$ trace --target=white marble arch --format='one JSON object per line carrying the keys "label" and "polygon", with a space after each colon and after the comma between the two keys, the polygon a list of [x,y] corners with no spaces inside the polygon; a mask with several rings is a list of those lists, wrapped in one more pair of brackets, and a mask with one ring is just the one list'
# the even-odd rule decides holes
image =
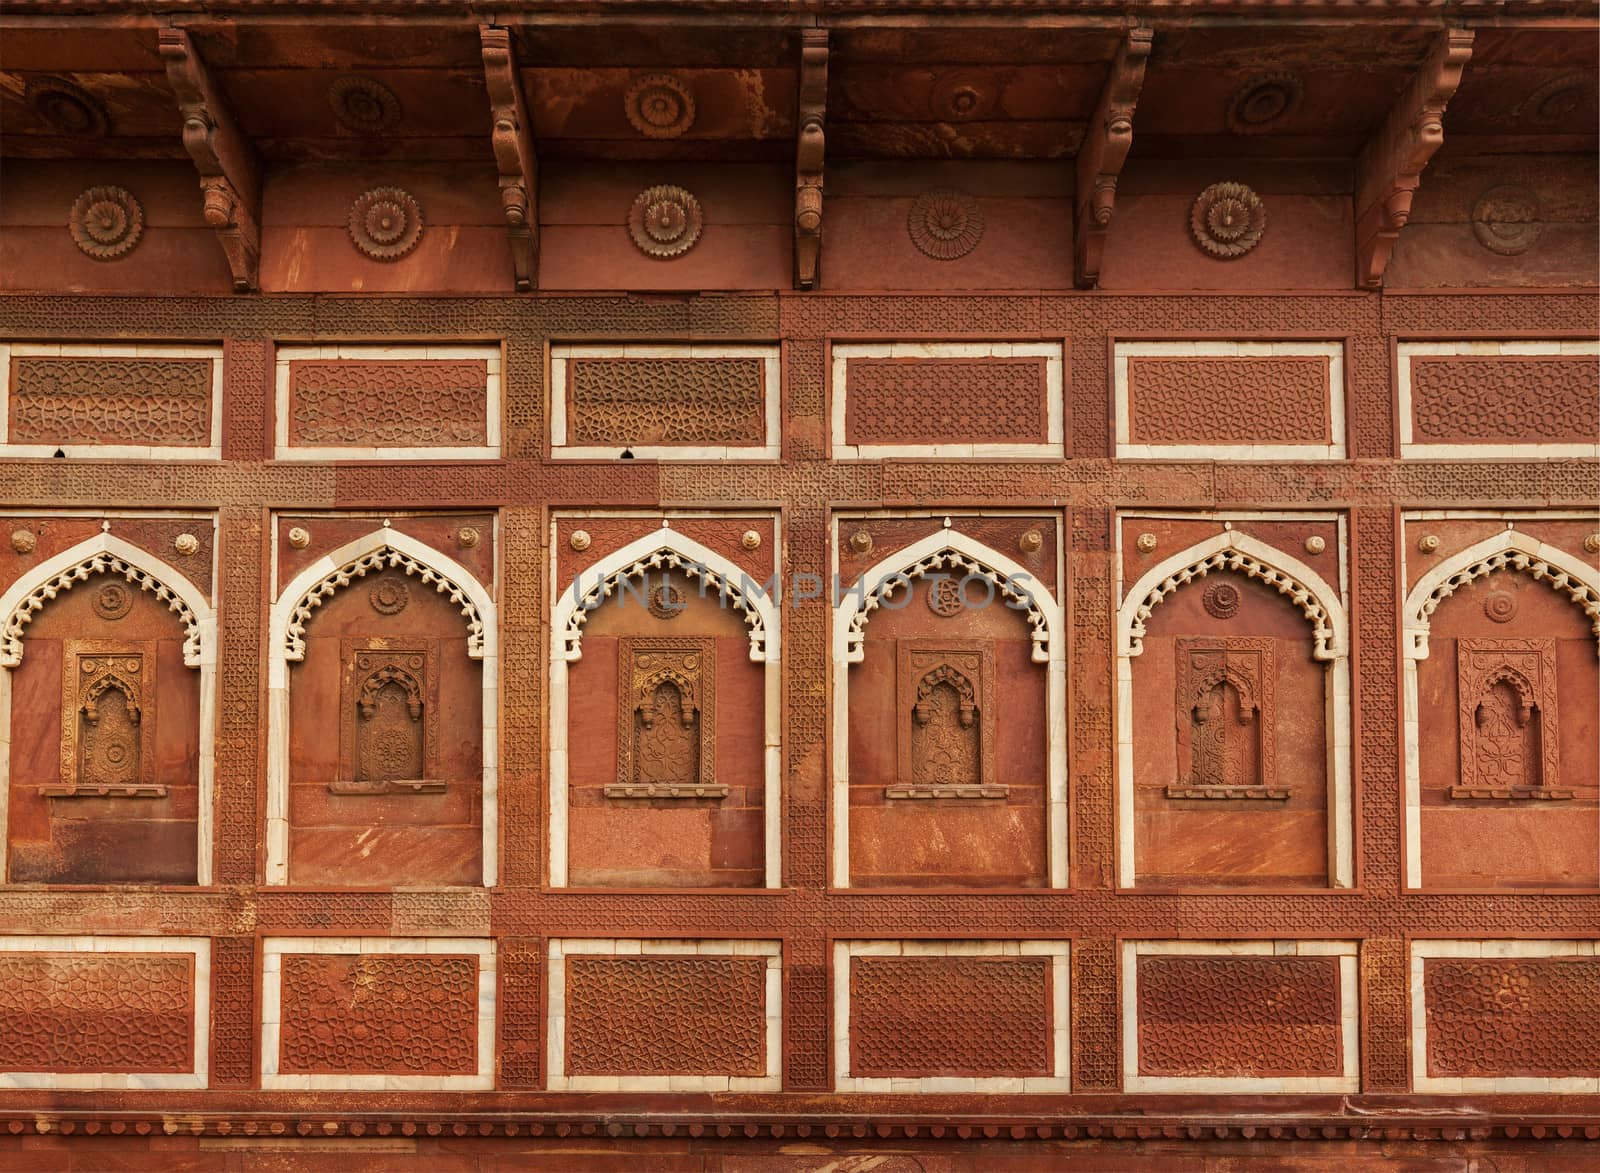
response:
{"label": "white marble arch", "polygon": [[[706,588],[740,609],[749,632],[750,660],[764,663],[763,738],[763,796],[765,888],[781,887],[781,645],[778,603],[773,594],[725,556],[670,528],[670,519],[663,519],[662,527],[636,539],[598,560],[563,588],[559,583],[552,611],[549,708],[549,882],[552,887],[569,887],[569,748],[568,665],[582,658],[582,627],[589,613],[614,595],[621,580],[674,570],[704,581]],[[559,565],[555,549],[551,549],[551,566]]]}
{"label": "white marble arch", "polygon": [[216,615],[207,596],[178,570],[156,556],[105,530],[34,566],[0,595],[0,614],[5,620],[0,642],[0,878],[6,874],[9,837],[5,830],[8,815],[10,770],[11,669],[20,665],[26,626],[50,600],[96,573],[119,575],[142,590],[152,592],[177,615],[187,631],[182,655],[186,666],[199,669],[199,737],[196,883],[211,884],[217,671],[219,634]]}
{"label": "white marble arch", "polygon": [[1418,662],[1428,657],[1432,615],[1442,601],[1470,582],[1501,568],[1527,574],[1570,598],[1590,618],[1600,652],[1600,574],[1575,556],[1509,526],[1444,559],[1424,573],[1407,596],[1402,612],[1403,682],[1402,693],[1405,801],[1404,824],[1406,843],[1406,888],[1421,888],[1420,776]]}
{"label": "white marble arch", "polygon": [[1348,616],[1338,593],[1321,575],[1297,558],[1250,535],[1227,528],[1160,562],[1139,578],[1123,597],[1116,619],[1117,681],[1118,885],[1125,888],[1135,887],[1132,659],[1142,653],[1146,622],[1155,607],[1172,593],[1214,571],[1236,571],[1273,587],[1298,607],[1311,625],[1314,658],[1329,663],[1325,714],[1328,737],[1329,805],[1329,874],[1331,887],[1351,887],[1354,881]]}
{"label": "white marble arch", "polygon": [[1047,773],[1049,887],[1068,887],[1068,785],[1066,707],[1066,654],[1063,610],[1049,590],[1018,562],[949,525],[893,552],[862,573],[857,589],[844,591],[832,614],[832,887],[849,888],[849,666],[863,659],[865,625],[886,595],[909,580],[934,572],[980,575],[996,585],[996,594],[1025,614],[1032,628],[1032,661],[1046,665]]}
{"label": "white marble arch", "polygon": [[482,833],[483,885],[492,887],[497,877],[498,833],[498,668],[496,604],[485,586],[466,568],[422,541],[388,527],[387,523],[315,560],[282,589],[269,615],[268,692],[267,842],[266,883],[276,885],[288,884],[288,827],[290,707],[290,664],[305,658],[303,626],[322,601],[357,578],[394,566],[414,576],[460,605],[468,630],[467,653],[480,662],[482,689]]}

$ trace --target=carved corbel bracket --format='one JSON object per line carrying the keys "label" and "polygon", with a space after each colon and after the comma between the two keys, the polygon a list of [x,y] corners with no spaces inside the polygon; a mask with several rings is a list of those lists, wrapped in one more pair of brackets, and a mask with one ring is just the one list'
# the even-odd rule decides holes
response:
{"label": "carved corbel bracket", "polygon": [[1379,288],[1400,230],[1407,223],[1422,171],[1443,142],[1442,117],[1447,103],[1456,90],[1471,54],[1474,34],[1471,30],[1449,29],[1441,33],[1431,53],[1407,86],[1375,136],[1366,145],[1357,159],[1355,189],[1356,285],[1361,288]]}
{"label": "carved corbel bracket", "polygon": [[186,30],[168,27],[159,31],[159,47],[183,120],[182,140],[199,173],[206,221],[214,230],[229,263],[235,292],[252,292],[259,287],[260,223],[260,170],[252,147],[240,131]]}
{"label": "carved corbel bracket", "polygon": [[1076,208],[1074,232],[1075,285],[1080,288],[1094,288],[1098,283],[1105,241],[1111,221],[1117,181],[1131,146],[1134,111],[1141,91],[1154,34],[1150,28],[1129,28],[1116,56],[1076,160]]}
{"label": "carved corbel bracket", "polygon": [[794,236],[797,289],[816,288],[820,268],[825,142],[824,126],[827,94],[828,35],[825,29],[804,29],[801,33],[801,58],[799,84]]}
{"label": "carved corbel bracket", "polygon": [[538,166],[509,29],[480,25],[485,77],[493,121],[492,146],[498,171],[501,201],[507,223],[517,291],[525,293],[537,287],[538,237]]}

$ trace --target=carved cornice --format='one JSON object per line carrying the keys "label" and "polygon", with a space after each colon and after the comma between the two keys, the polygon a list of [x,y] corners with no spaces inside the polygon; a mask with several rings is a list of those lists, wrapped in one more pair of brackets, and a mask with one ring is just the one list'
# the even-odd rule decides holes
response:
{"label": "carved cornice", "polygon": [[826,102],[829,49],[827,30],[806,28],[801,34],[801,54],[797,126],[795,217],[794,226],[795,240],[796,288],[811,289],[816,286],[819,274],[822,234]]}
{"label": "carved cornice", "polygon": [[480,25],[485,77],[492,117],[492,145],[498,172],[502,207],[506,218],[517,291],[524,292],[537,288],[538,242],[538,165],[509,29]]}
{"label": "carved cornice", "polygon": [[1094,288],[1098,283],[1104,246],[1111,220],[1117,181],[1132,143],[1134,111],[1141,91],[1154,34],[1150,28],[1128,29],[1114,61],[1076,161],[1076,196],[1074,278],[1078,288]]}

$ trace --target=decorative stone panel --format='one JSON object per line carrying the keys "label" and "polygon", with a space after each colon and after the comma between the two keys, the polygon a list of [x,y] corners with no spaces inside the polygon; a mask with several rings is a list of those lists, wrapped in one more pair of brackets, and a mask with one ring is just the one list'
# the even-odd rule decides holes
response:
{"label": "decorative stone panel", "polygon": [[502,349],[498,344],[420,345],[394,346],[345,343],[307,346],[279,345],[276,354],[276,455],[278,459],[482,459],[499,457],[501,426]]}
{"label": "decorative stone panel", "polygon": [[778,346],[668,344],[554,345],[551,352],[551,393],[552,456],[571,458],[619,458],[626,452],[637,458],[674,459],[776,459],[780,451],[780,354]]}
{"label": "decorative stone panel", "polygon": [[1598,1093],[1600,1087],[1600,943],[1594,940],[1415,940],[1410,948],[1413,1090],[1419,1093]]}
{"label": "decorative stone panel", "polygon": [[1124,1086],[1129,1093],[1357,1092],[1360,1019],[1356,946],[1354,942],[1270,941],[1126,941],[1122,943]]}
{"label": "decorative stone panel", "polygon": [[1397,381],[1402,457],[1429,458],[1517,456],[1551,457],[1600,456],[1600,343],[1592,339],[1399,342]]}
{"label": "decorative stone panel", "polygon": [[716,940],[657,940],[586,938],[549,941],[548,1042],[547,1065],[549,1088],[558,1091],[777,1091],[782,1087],[782,944],[776,941]]}
{"label": "decorative stone panel", "polygon": [[0,344],[0,455],[51,457],[59,450],[67,455],[146,460],[214,460],[220,458],[223,351],[220,346],[129,344],[20,343]]}
{"label": "decorative stone panel", "polygon": [[109,1089],[143,1088],[194,1089],[207,1087],[209,1064],[210,995],[210,939],[197,937],[0,936],[0,1088]]}
{"label": "decorative stone panel", "polygon": [[1068,1092],[1070,943],[1063,941],[905,941],[836,941],[833,952],[835,1085],[838,1091],[875,1093]]}
{"label": "decorative stone panel", "polygon": [[494,943],[483,939],[352,937],[270,938],[263,939],[261,1085],[268,1089],[433,1090],[488,1090],[494,1083],[496,973]]}
{"label": "decorative stone panel", "polygon": [[875,459],[890,456],[948,457],[1064,456],[1064,348],[1060,342],[951,342],[835,343],[831,349],[831,442],[834,459]]}
{"label": "decorative stone panel", "polygon": [[1116,456],[1123,458],[1250,460],[1338,460],[1346,457],[1343,344],[1338,342],[1278,341],[1116,341],[1113,358],[1116,410]]}

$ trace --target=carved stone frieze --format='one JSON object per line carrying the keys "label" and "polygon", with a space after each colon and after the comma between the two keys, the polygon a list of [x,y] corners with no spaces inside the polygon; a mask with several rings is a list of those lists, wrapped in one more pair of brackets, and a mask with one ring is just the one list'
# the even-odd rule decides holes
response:
{"label": "carved stone frieze", "polygon": [[606,797],[624,799],[650,798],[695,799],[727,797],[731,788],[716,779],[716,640],[708,637],[623,637],[619,642],[617,750],[618,782],[604,787]]}
{"label": "carved stone frieze", "polygon": [[628,223],[631,236],[636,245],[645,255],[661,259],[670,259],[688,252],[699,239],[703,225],[703,215],[700,204],[694,195],[681,187],[669,185],[657,185],[642,192],[637,196],[629,212]]}
{"label": "carved stone frieze", "polygon": [[1469,639],[1457,640],[1458,700],[1460,783],[1450,788],[1451,798],[1559,800],[1573,798],[1573,790],[1560,788],[1555,639]]}
{"label": "carved stone frieze", "polygon": [[759,445],[764,441],[766,364],[761,358],[719,357],[663,358],[573,358],[568,365],[568,424],[570,441],[580,444],[621,446],[626,444]]}
{"label": "carved stone frieze", "polygon": [[409,193],[397,187],[378,187],[363,193],[353,201],[348,217],[348,231],[356,249],[372,260],[387,262],[398,260],[413,250],[421,239],[423,228],[422,210],[416,199]]}
{"label": "carved stone frieze", "polygon": [[1203,251],[1217,259],[1230,260],[1244,256],[1259,244],[1266,227],[1266,209],[1259,196],[1248,185],[1232,182],[1222,182],[1210,186],[1200,193],[1191,208],[1190,227],[1194,240]]}
{"label": "carved stone frieze", "polygon": [[79,195],[70,212],[69,229],[76,245],[85,255],[100,261],[117,260],[132,251],[140,241],[144,228],[144,210],[139,200],[125,188],[110,185],[89,188]]}

